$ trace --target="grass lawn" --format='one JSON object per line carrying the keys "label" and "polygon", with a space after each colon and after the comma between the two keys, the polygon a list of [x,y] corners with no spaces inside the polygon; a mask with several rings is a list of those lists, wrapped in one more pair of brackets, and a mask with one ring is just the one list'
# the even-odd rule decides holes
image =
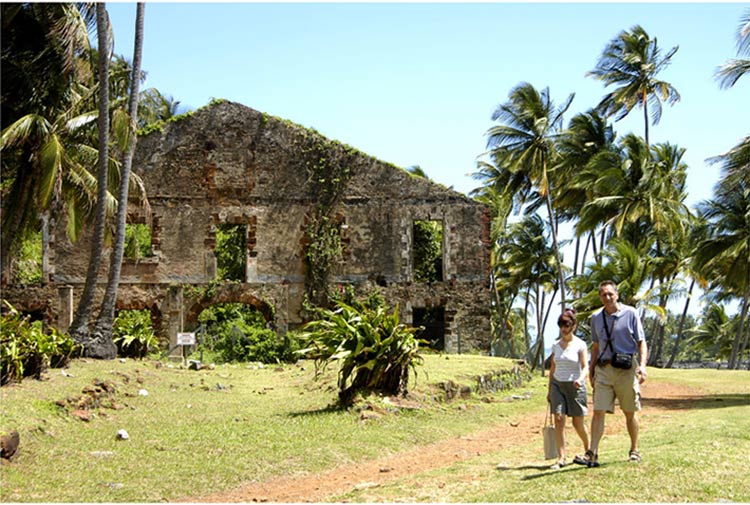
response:
{"label": "grass lawn", "polygon": [[[570,465],[558,471],[550,471],[541,457],[541,440],[533,440],[525,444],[508,444],[507,448],[450,467],[412,476],[372,489],[361,490],[334,497],[331,501],[401,501],[405,499],[415,502],[711,502],[719,501],[750,502],[750,480],[748,476],[750,445],[750,375],[747,371],[671,370],[650,369],[648,380],[687,385],[699,389],[701,394],[692,402],[681,402],[666,406],[676,410],[650,412],[647,405],[642,412],[640,446],[645,461],[638,466],[626,462],[629,440],[619,408],[605,420],[608,425],[620,425],[619,433],[604,436],[600,446],[601,468],[591,469],[576,465]],[[568,447],[575,453],[580,443],[568,424]],[[538,408],[541,398],[528,402],[529,407]]]}
{"label": "grass lawn", "polygon": [[[0,466],[0,502],[151,502],[180,500],[235,488],[248,481],[263,481],[281,475],[300,475],[410,450],[437,441],[482,430],[505,419],[515,419],[545,410],[546,380],[538,375],[517,390],[444,401],[435,398],[438,383],[449,380],[474,387],[477,376],[514,366],[511,361],[492,357],[428,355],[423,371],[411,388],[422,408],[395,410],[377,398],[368,400],[380,411],[391,411],[364,420],[362,411],[330,408],[337,394],[335,370],[315,381],[312,363],[278,366],[229,365],[196,371],[151,361],[74,361],[67,371],[50,370],[45,381],[30,380],[0,389],[0,431],[18,429],[22,445],[11,463]],[[746,372],[653,370],[649,380],[689,384],[704,394],[691,407],[663,415],[642,416],[643,465],[626,465],[627,435],[623,432],[605,436],[600,457],[605,463],[600,469],[567,468],[551,473],[541,457],[541,437],[499,445],[500,450],[436,470],[416,473],[381,486],[329,498],[333,501],[420,501],[489,502],[586,500],[591,501],[750,501],[750,484],[746,478],[750,439],[750,375]],[[112,392],[89,422],[81,421],[56,403],[75,404],[84,388],[103,383]],[[130,439],[118,440],[116,434],[124,428]],[[607,424],[621,422],[619,414],[607,418]],[[506,401],[510,395],[528,399]]]}

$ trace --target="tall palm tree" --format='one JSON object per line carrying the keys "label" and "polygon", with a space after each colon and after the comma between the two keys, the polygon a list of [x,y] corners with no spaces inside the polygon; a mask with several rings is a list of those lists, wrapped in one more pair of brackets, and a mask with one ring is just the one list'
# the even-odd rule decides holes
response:
{"label": "tall palm tree", "polygon": [[[750,136],[747,136],[738,144],[727,153],[710,159],[710,163],[723,163],[724,176],[717,189],[722,199],[727,200],[727,193],[737,190],[748,191],[747,179],[750,172]],[[718,69],[716,76],[722,88],[732,87],[741,77],[750,71],[750,59],[739,58],[730,60]],[[746,325],[746,316],[749,309],[748,292],[750,286],[745,286],[742,296],[742,306],[738,332],[735,340],[730,361],[730,369],[734,361],[740,362],[748,341],[750,337],[746,336],[738,357],[738,345]],[[737,32],[737,56],[750,56],[750,9],[741,16]],[[742,209],[742,202],[735,202],[738,209]],[[706,258],[699,257],[697,262],[702,263]],[[741,228],[741,223],[735,223],[736,228]],[[750,371],[750,360],[747,367]],[[713,209],[715,213],[719,209]]]}
{"label": "tall palm tree", "polygon": [[517,357],[513,339],[515,338],[514,325],[511,319],[517,316],[512,307],[517,299],[522,279],[517,278],[514,261],[508,259],[511,237],[508,222],[513,206],[515,192],[506,189],[513,184],[506,183],[511,172],[501,169],[492,161],[477,161],[478,171],[471,175],[485,184],[470,193],[476,201],[487,205],[491,210],[490,239],[493,246],[490,253],[490,281],[493,288],[493,317],[491,321],[493,352],[497,345],[505,343],[510,357]]}
{"label": "tall palm tree", "polygon": [[[716,76],[722,89],[731,87],[744,75],[750,72],[750,8],[741,16],[736,35],[737,41],[737,48],[736,53],[738,58],[731,59],[717,69]],[[739,58],[739,57],[744,56],[748,58]]]}
{"label": "tall palm tree", "polygon": [[[86,5],[20,3],[2,5],[2,94],[0,118],[2,122],[1,169],[5,188],[2,195],[2,239],[0,243],[1,268],[4,275],[11,256],[22,238],[39,226],[39,217],[61,193],[73,183],[86,177],[79,165],[73,169],[79,173],[68,178],[62,175],[71,173],[66,168],[77,162],[84,156],[82,133],[95,116],[86,114],[84,82],[88,83],[88,31],[90,13]],[[65,152],[70,140],[77,145]],[[80,223],[80,219],[70,219],[70,223]]]}
{"label": "tall palm tree", "polygon": [[[659,283],[659,304],[665,312],[668,302],[677,293],[678,277],[689,254],[687,241],[692,215],[684,202],[686,197],[685,186],[687,166],[682,160],[686,149],[667,143],[653,145],[651,150],[654,163],[650,168],[648,185],[656,199],[645,230],[651,237],[653,245],[651,252],[653,263],[652,281]],[[656,326],[650,359],[652,364],[661,363],[665,328],[665,320],[658,317],[655,321]]]}
{"label": "tall palm tree", "polygon": [[[610,228],[614,236],[627,236],[632,243],[637,246],[659,234],[673,235],[675,228],[685,227],[685,219],[689,212],[684,203],[684,166],[680,164],[680,149],[673,146],[655,146],[655,151],[650,150],[642,139],[630,133],[621,139],[619,152],[609,152],[592,166],[599,174],[593,186],[594,198],[583,206],[579,226],[584,230],[591,229],[602,223]],[[676,149],[677,162],[670,165],[668,160],[654,160],[661,150],[668,152]]]}
{"label": "tall palm tree", "polygon": [[111,340],[116,301],[124,249],[127,214],[130,176],[133,158],[135,152],[140,78],[143,41],[143,31],[145,4],[139,1],[136,12],[134,51],[130,92],[128,108],[129,124],[126,148],[122,165],[121,181],[118,198],[118,204],[116,228],[114,246],[111,253],[107,288],[104,297],[95,329],[95,333],[100,334],[103,339]]}
{"label": "tall palm tree", "polygon": [[[576,251],[574,260],[573,277],[577,275],[578,271],[580,240],[585,233],[580,230],[578,222],[583,206],[595,196],[592,189],[599,174],[597,170],[591,168],[594,160],[615,149],[616,134],[610,124],[593,109],[574,116],[560,136],[557,145],[560,154],[559,162],[554,171],[556,183],[553,198],[561,220],[575,221]],[[580,262],[582,271],[586,261],[586,247]],[[590,230],[590,240],[594,235],[594,230]]]}
{"label": "tall palm tree", "polygon": [[565,281],[557,234],[557,229],[552,199],[552,189],[550,183],[550,171],[556,162],[555,142],[562,124],[564,114],[571,104],[574,94],[571,94],[561,106],[556,107],[551,99],[548,87],[539,92],[530,83],[521,83],[510,91],[508,102],[498,106],[491,119],[500,123],[488,129],[488,147],[499,162],[504,163],[510,173],[528,179],[528,185],[533,186],[546,203],[557,268],[559,288],[562,308],[566,306]]}
{"label": "tall palm tree", "polygon": [[597,107],[605,116],[616,115],[616,121],[626,116],[636,107],[643,108],[646,144],[650,146],[649,137],[649,105],[651,105],[651,119],[654,125],[659,123],[662,111],[662,102],[673,104],[680,100],[679,92],[670,84],[655,77],[668,65],[679,46],[675,46],[663,56],[655,38],[651,38],[640,25],[636,25],[629,31],[623,31],[610,41],[599,58],[594,69],[586,74],[604,82],[606,87],[612,85],[618,86],[614,90],[605,96]]}
{"label": "tall palm tree", "polygon": [[699,243],[708,236],[708,223],[700,216],[692,216],[690,222],[690,230],[686,237],[685,248],[689,250],[681,267],[684,274],[690,278],[690,283],[682,313],[679,320],[671,355],[666,364],[666,368],[671,368],[681,348],[685,334],[685,324],[687,319],[687,315],[696,282],[703,289],[708,288],[708,281],[703,277],[692,267],[693,259],[693,249],[695,244]]}
{"label": "tall palm tree", "polygon": [[[526,216],[520,221],[510,225],[502,249],[498,252],[502,255],[499,259],[504,269],[506,277],[512,281],[516,290],[526,288],[526,304],[525,317],[528,322],[528,307],[532,302],[534,306],[534,316],[537,333],[536,341],[537,345],[534,357],[530,360],[535,368],[543,343],[544,328],[546,320],[545,316],[551,305],[546,303],[546,292],[554,293],[556,282],[555,256],[554,249],[550,247],[547,235],[552,233],[538,214],[532,214]],[[527,342],[527,351],[532,352]]]}
{"label": "tall palm tree", "polygon": [[722,179],[715,187],[713,199],[700,204],[699,210],[709,223],[710,233],[708,237],[698,243],[694,255],[694,267],[710,280],[712,286],[720,287],[723,292],[741,300],[741,311],[739,323],[730,358],[730,368],[737,366],[742,358],[739,356],[740,346],[747,323],[747,315],[750,308],[750,218],[750,165],[741,163],[736,157],[735,151],[713,160],[723,160]]}
{"label": "tall palm tree", "polygon": [[111,339],[102,338],[89,332],[89,320],[93,306],[94,292],[96,287],[101,261],[104,240],[106,212],[105,203],[106,196],[109,134],[109,62],[110,56],[109,21],[105,3],[96,3],[97,21],[99,93],[98,135],[99,139],[98,173],[97,178],[98,187],[94,229],[91,245],[91,250],[84,288],[73,321],[69,330],[71,335],[83,348],[84,355],[95,358],[110,359],[116,357],[116,347]]}

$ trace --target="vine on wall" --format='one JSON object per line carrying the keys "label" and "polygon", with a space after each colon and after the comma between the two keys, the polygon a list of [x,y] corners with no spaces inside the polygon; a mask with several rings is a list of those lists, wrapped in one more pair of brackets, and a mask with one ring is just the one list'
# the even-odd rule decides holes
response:
{"label": "vine on wall", "polygon": [[341,257],[342,249],[340,230],[340,223],[335,216],[335,210],[341,198],[343,190],[351,175],[349,163],[355,150],[346,147],[342,150],[340,145],[317,135],[305,135],[301,152],[308,181],[312,188],[311,192],[314,202],[308,214],[305,232],[305,256],[308,298],[314,305],[324,307],[329,305],[330,296],[328,287],[330,275],[335,262]]}

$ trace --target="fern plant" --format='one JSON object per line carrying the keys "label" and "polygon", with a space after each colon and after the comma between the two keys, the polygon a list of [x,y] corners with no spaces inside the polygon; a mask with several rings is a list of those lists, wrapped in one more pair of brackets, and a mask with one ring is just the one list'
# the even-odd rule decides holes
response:
{"label": "fern plant", "polygon": [[341,362],[338,376],[339,402],[343,405],[351,405],[357,392],[374,391],[390,394],[406,394],[410,371],[416,372],[423,359],[419,352],[419,341],[415,336],[417,329],[399,322],[398,306],[390,314],[383,305],[371,306],[360,304],[349,305],[339,300],[337,310],[318,309],[319,318],[308,323],[301,335],[303,349],[297,351],[300,355],[315,360],[317,374],[321,373],[331,362]]}

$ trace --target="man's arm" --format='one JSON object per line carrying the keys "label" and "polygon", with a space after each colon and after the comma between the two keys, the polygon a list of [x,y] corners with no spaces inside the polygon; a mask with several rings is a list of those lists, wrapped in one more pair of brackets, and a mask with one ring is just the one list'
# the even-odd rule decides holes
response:
{"label": "man's arm", "polygon": [[635,373],[639,376],[639,383],[645,382],[647,375],[646,365],[648,356],[648,351],[647,344],[645,338],[639,341],[639,366]]}
{"label": "man's arm", "polygon": [[589,367],[589,376],[592,387],[594,383],[595,370],[598,359],[599,353],[599,345],[597,340],[594,340],[592,345],[591,352],[591,359]]}

